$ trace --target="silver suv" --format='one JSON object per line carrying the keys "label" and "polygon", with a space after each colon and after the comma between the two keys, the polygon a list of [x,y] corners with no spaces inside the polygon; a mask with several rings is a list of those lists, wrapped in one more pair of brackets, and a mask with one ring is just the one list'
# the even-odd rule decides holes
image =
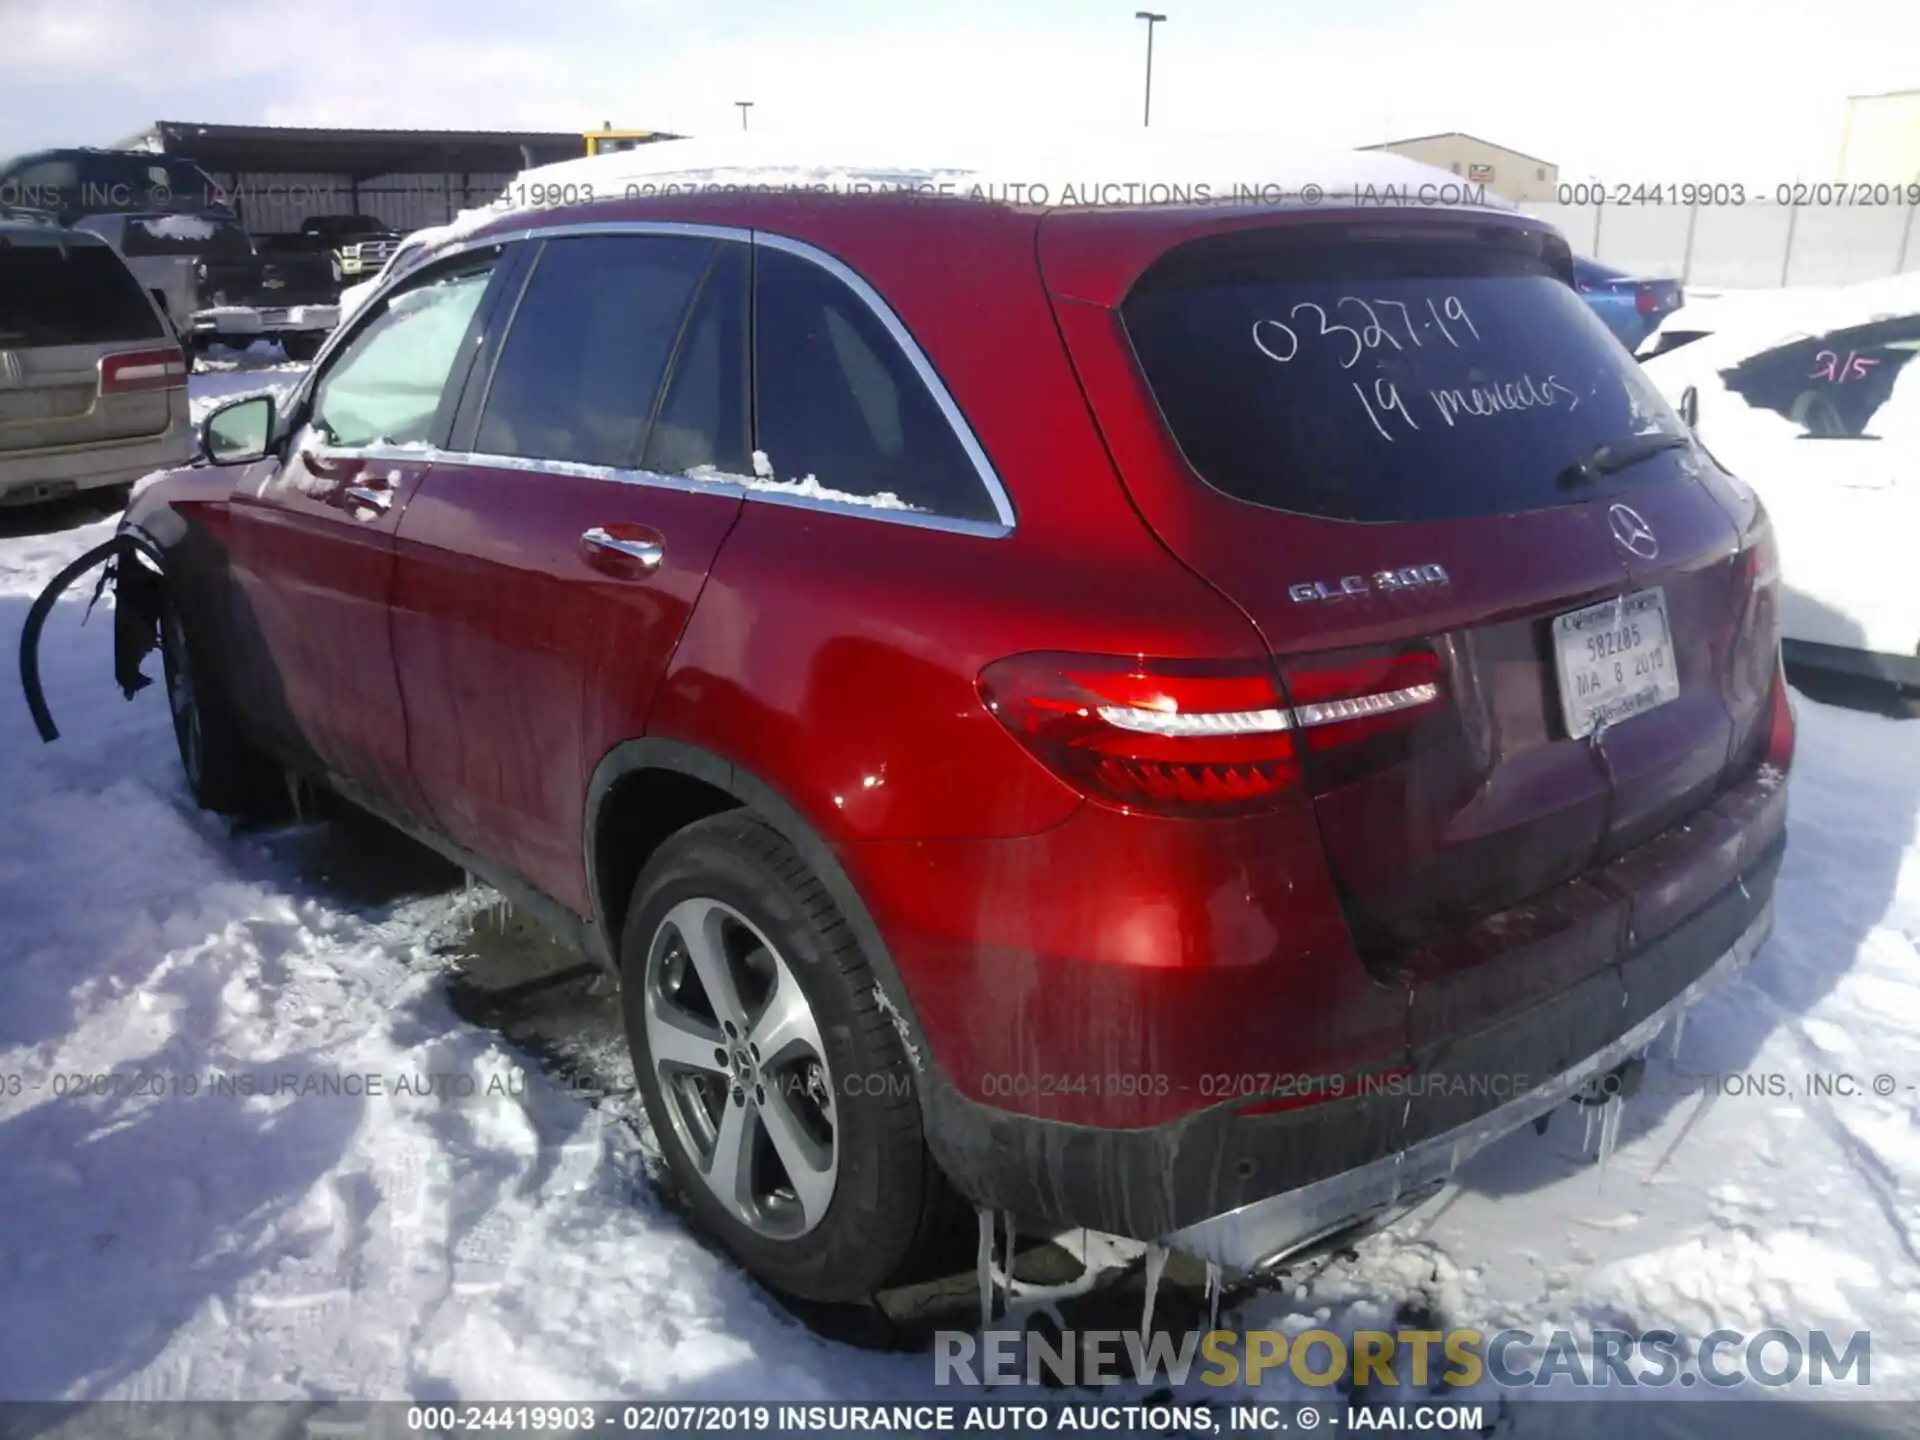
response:
{"label": "silver suv", "polygon": [[0,216],[0,506],[49,500],[88,490],[107,500],[122,498],[136,480],[152,470],[186,463],[192,451],[185,357],[166,319],[114,250],[100,238],[41,220]]}

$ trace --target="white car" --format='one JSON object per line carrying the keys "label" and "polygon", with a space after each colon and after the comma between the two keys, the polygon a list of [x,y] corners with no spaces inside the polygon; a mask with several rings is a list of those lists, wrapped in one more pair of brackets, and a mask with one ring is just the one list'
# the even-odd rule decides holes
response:
{"label": "white car", "polygon": [[1694,421],[1697,435],[1716,460],[1757,491],[1774,518],[1783,572],[1783,629],[1786,657],[1792,666],[1889,682],[1920,696],[1920,586],[1914,579],[1920,544],[1920,274],[1822,293],[1797,306],[1774,297],[1749,308],[1722,307],[1712,334],[1642,362],[1645,374]]}

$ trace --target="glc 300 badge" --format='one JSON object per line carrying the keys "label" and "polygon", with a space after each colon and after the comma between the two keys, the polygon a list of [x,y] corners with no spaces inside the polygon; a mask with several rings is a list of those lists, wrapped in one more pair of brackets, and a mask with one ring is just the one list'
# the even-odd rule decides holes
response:
{"label": "glc 300 badge", "polygon": [[1370,576],[1350,575],[1328,582],[1316,581],[1295,583],[1289,586],[1288,593],[1294,602],[1324,601],[1377,593],[1391,594],[1451,583],[1447,571],[1436,562],[1376,572]]}

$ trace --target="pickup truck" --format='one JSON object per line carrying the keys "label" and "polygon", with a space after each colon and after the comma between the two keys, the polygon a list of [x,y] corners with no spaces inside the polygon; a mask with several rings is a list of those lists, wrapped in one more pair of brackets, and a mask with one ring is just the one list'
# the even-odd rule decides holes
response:
{"label": "pickup truck", "polygon": [[278,341],[291,360],[311,359],[338,320],[337,289],[325,256],[299,253],[262,255],[236,219],[215,214],[109,213],[81,217],[74,226],[99,235],[118,251],[143,285],[158,298],[190,354],[199,354],[215,343],[241,347],[261,337]]}
{"label": "pickup truck", "polygon": [[336,285],[354,284],[377,275],[399,245],[402,235],[382,220],[363,214],[331,214],[306,217],[296,234],[255,237],[258,248],[272,257],[296,253],[326,257]]}

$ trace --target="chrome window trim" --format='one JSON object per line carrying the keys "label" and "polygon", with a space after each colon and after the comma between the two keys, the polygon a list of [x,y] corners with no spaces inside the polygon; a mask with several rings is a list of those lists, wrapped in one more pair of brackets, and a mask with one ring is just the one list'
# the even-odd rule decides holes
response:
{"label": "chrome window trim", "polygon": [[890,306],[865,279],[839,259],[811,244],[782,236],[755,231],[755,243],[803,258],[829,273],[846,285],[880,320],[935,401],[975,469],[992,502],[1000,526],[1010,531],[1015,526],[1015,513],[1010,498],[966,420],[928,358]]}
{"label": "chrome window trim", "polygon": [[995,522],[967,520],[918,511],[906,511],[765,490],[735,479],[705,479],[659,472],[466,451],[376,446],[353,452],[328,451],[329,456],[360,458],[367,461],[421,463],[508,470],[531,474],[546,474],[758,502],[880,520],[899,525],[986,538],[1002,538],[1009,530]]}
{"label": "chrome window trim", "polygon": [[[902,511],[637,470],[561,465],[530,458],[494,456],[471,452],[433,452],[443,463],[565,474],[702,493],[737,494],[748,500],[983,538],[1006,538],[1018,527],[1013,501],[960,409],[922,349],[884,298],[854,269],[810,242],[747,227],[660,220],[607,220],[529,226],[507,231],[490,231],[454,241],[420,263],[433,265],[471,250],[584,235],[615,234],[684,236],[764,246],[792,254],[821,268],[848,287],[883,325],[939,408],[993,504],[996,520],[973,520],[918,511]],[[417,264],[370,295],[362,309],[369,309],[420,269]],[[309,373],[309,381],[327,355],[324,349]]]}

